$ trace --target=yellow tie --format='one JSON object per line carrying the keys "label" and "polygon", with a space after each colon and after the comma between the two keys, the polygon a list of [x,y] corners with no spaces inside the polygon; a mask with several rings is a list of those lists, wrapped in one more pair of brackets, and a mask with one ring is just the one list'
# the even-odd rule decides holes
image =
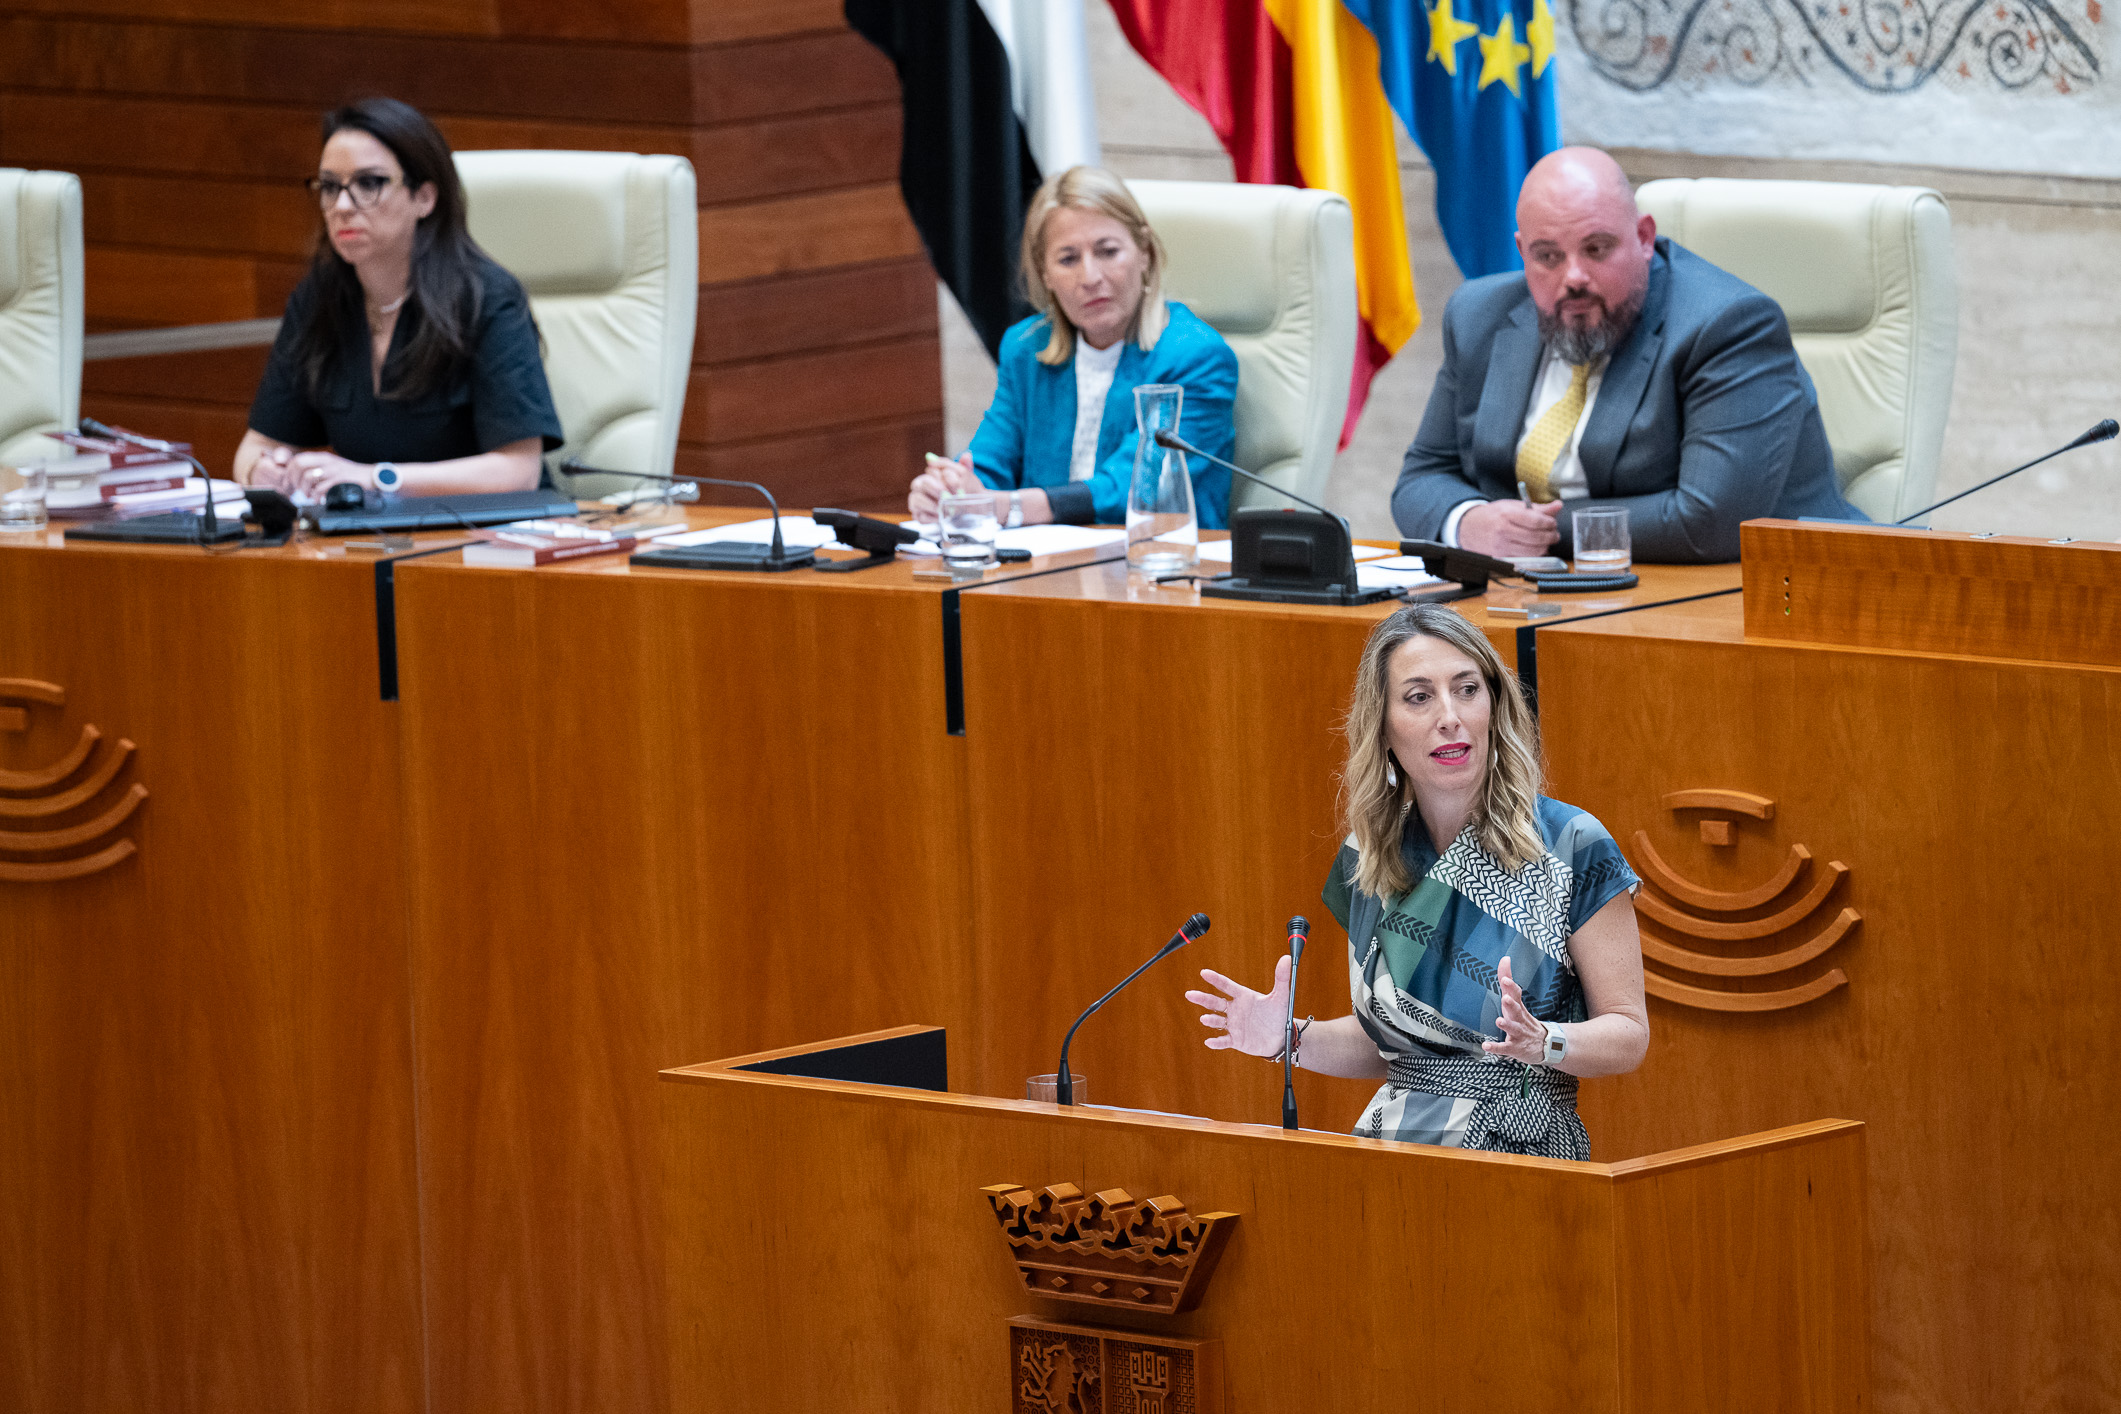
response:
{"label": "yellow tie", "polygon": [[1531,500],[1544,503],[1556,498],[1550,484],[1551,469],[1573,432],[1585,406],[1590,364],[1573,364],[1571,382],[1564,396],[1544,413],[1527,436],[1517,455],[1517,476],[1525,485]]}

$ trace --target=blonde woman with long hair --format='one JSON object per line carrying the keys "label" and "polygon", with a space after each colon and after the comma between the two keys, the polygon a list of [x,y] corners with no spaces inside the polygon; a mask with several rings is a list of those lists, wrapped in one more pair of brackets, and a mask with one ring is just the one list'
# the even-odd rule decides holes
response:
{"label": "blonde woman with long hair", "polygon": [[[942,495],[992,491],[998,519],[1009,526],[1047,522],[1123,524],[1138,435],[1132,390],[1144,384],[1175,384],[1184,387],[1179,433],[1197,447],[1227,460],[1235,456],[1233,413],[1238,377],[1235,355],[1215,329],[1163,294],[1164,249],[1123,181],[1103,169],[1078,165],[1046,181],[1027,210],[1020,253],[1022,280],[1036,314],[1012,326],[1001,340],[996,394],[968,450],[953,464],[936,459],[912,484],[908,507],[915,520],[932,521]],[[1216,529],[1227,525],[1229,474],[1203,462],[1191,468],[1199,524]]]}
{"label": "blonde woman with long hair", "polygon": [[[1363,653],[1346,722],[1348,745],[1341,802],[1346,838],[1323,895],[1350,937],[1352,1015],[1306,1025],[1296,1050],[1301,1067],[1336,1076],[1385,1080],[1354,1132],[1360,1136],[1580,1160],[1589,1158],[1588,1138],[1574,1107],[1578,1078],[1628,1072],[1641,1063],[1649,1038],[1633,893],[1640,884],[1605,828],[1587,813],[1543,796],[1536,727],[1513,674],[1470,622],[1437,605],[1402,608],[1375,628]],[[1266,994],[1204,969],[1209,991],[1187,991],[1212,1033],[1206,1045],[1280,1060],[1290,977],[1284,957]]]}

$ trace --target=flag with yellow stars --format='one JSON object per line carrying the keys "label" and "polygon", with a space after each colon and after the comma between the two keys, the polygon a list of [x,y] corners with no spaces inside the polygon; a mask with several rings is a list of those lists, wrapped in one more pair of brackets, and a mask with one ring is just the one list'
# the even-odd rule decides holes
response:
{"label": "flag with yellow stars", "polygon": [[1560,145],[1555,75],[1555,19],[1548,0],[1338,0],[1374,35],[1380,57],[1382,86],[1391,105],[1422,149],[1435,172],[1437,216],[1456,263],[1467,279],[1522,267],[1514,243],[1516,194],[1531,164]]}

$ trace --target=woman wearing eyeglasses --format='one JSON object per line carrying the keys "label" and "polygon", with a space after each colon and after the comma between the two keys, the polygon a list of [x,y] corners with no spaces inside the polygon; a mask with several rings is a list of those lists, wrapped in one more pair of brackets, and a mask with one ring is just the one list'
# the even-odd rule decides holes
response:
{"label": "woman wearing eyeglasses", "polygon": [[233,467],[238,480],[317,498],[338,482],[393,494],[428,495],[524,490],[539,484],[542,454],[564,440],[541,363],[537,330],[520,283],[476,245],[468,233],[462,191],[447,142],[421,113],[400,101],[376,97],[326,114],[318,175],[308,183],[320,203],[324,230],[309,272],[290,298]]}

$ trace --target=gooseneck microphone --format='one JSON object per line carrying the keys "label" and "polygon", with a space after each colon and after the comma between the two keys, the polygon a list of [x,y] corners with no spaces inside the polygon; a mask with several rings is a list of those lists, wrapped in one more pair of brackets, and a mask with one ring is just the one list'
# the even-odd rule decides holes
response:
{"label": "gooseneck microphone", "polygon": [[1056,1098],[1059,1104],[1072,1106],[1074,1102],[1068,1055],[1074,1034],[1085,1021],[1154,964],[1190,942],[1197,939],[1210,929],[1210,921],[1207,914],[1196,912],[1183,923],[1180,929],[1159,951],[1086,1009],[1069,1029],[1061,1047]]}
{"label": "gooseneck microphone", "polygon": [[2121,424],[2109,417],[2089,429],[2071,442],[2044,455],[1949,497],[1893,523],[1898,527],[1927,516],[1936,510],[2070,450],[2111,439],[2121,432]]}
{"label": "gooseneck microphone", "polygon": [[205,482],[205,493],[201,524],[200,544],[210,548],[218,538],[218,521],[214,502],[215,494],[212,476],[198,460],[169,442],[113,428],[93,418],[80,417],[76,428],[81,435],[126,443],[183,460],[196,469]]}
{"label": "gooseneck microphone", "polygon": [[[779,568],[787,563],[777,498],[760,483],[684,474],[667,476],[591,466],[570,458],[558,469],[570,475],[607,475],[628,477],[636,480],[669,484],[700,484],[754,490],[768,502],[772,519],[771,541],[767,557],[770,567]],[[741,568],[746,566],[730,565],[725,568]]]}
{"label": "gooseneck microphone", "polygon": [[1154,440],[1158,445],[1187,455],[1196,456],[1246,479],[1266,489],[1338,521],[1346,529],[1348,524],[1345,517],[1232,463],[1196,447],[1166,428],[1154,432]]}
{"label": "gooseneck microphone", "polygon": [[1293,1015],[1298,967],[1308,935],[1308,920],[1300,915],[1290,919],[1288,941],[1290,965],[1288,1005],[1285,1018],[1283,1058],[1284,1072],[1284,1091],[1282,1105],[1282,1128],[1291,1131],[1298,1129],[1297,1106],[1293,1086],[1295,1028]]}

